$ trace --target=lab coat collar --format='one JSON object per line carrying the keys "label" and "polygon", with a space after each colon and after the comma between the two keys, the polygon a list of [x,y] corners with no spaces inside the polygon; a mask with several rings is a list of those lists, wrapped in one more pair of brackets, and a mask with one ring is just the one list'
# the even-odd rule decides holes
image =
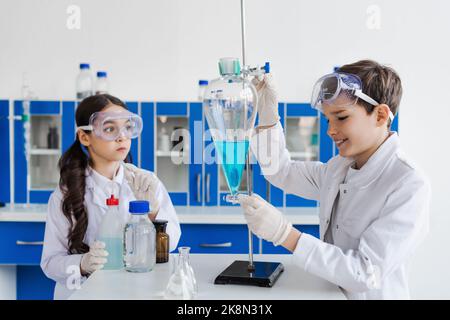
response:
{"label": "lab coat collar", "polygon": [[131,189],[125,181],[124,176],[124,168],[123,164],[120,164],[118,171],[116,175],[113,180],[107,178],[100,174],[89,166],[86,170],[86,188],[92,190],[92,201],[96,204],[101,207],[106,208],[106,192],[111,192],[111,183],[114,183],[116,190],[120,193],[115,195],[116,197],[121,198],[128,198],[132,193]]}
{"label": "lab coat collar", "polygon": [[[349,186],[353,186],[359,188],[363,188],[368,186],[380,176],[394,154],[399,147],[399,140],[397,132],[391,132],[388,138],[368,160],[359,171],[357,174],[353,175],[349,182],[348,180]],[[347,173],[349,166],[347,165],[345,171],[345,175]],[[354,161],[350,162],[350,166],[354,164]]]}

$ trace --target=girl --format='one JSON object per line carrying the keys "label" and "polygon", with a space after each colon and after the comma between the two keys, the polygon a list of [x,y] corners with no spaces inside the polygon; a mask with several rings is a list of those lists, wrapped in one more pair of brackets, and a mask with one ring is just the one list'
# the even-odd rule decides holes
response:
{"label": "girl", "polygon": [[165,187],[155,175],[151,172],[137,168],[127,162],[132,138],[136,138],[142,131],[142,119],[127,110],[127,106],[119,99],[107,94],[101,94],[86,98],[79,105],[76,112],[77,135],[76,140],[59,160],[60,176],[59,187],[51,195],[49,200],[41,267],[46,276],[57,282],[54,295],[55,299],[64,299],[71,295],[73,275],[81,276],[81,282],[94,271],[102,268],[106,262],[108,254],[103,243],[96,241],[97,232],[103,216],[107,211],[106,200],[112,193],[119,198],[119,210],[125,223],[128,217],[128,203],[134,199],[150,201],[152,211],[149,215],[151,219],[155,218],[168,220],[167,231],[170,237],[170,250],[176,249],[181,233],[178,218]]}

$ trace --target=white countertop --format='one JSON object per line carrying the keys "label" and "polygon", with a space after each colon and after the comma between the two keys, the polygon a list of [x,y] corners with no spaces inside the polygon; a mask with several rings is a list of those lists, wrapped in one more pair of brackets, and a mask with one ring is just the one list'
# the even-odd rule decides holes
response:
{"label": "white countertop", "polygon": [[[180,222],[180,223],[193,224],[246,224],[240,206],[226,207],[203,207],[175,206]],[[4,221],[15,222],[45,222],[47,211],[47,205],[32,204],[28,207],[23,204],[15,204],[13,208],[9,205],[0,209],[0,222]],[[318,213],[318,208],[289,208],[279,208],[288,218],[293,224],[314,225],[319,224]]]}
{"label": "white countertop", "polygon": [[[220,254],[190,254],[190,260],[195,273],[199,289],[198,300],[275,300],[279,299],[296,300],[334,299],[339,300],[346,298],[337,286],[313,275],[292,264],[292,255],[254,255],[254,261],[267,261],[282,262],[286,268],[272,288],[238,285],[214,285],[214,279],[235,260],[248,260],[248,255]],[[102,300],[107,299],[131,299],[135,300],[142,299],[163,299],[163,292],[167,285],[174,260],[172,254],[169,263],[157,264],[151,272],[145,273],[130,273],[123,270],[119,271],[107,271],[103,270],[95,272],[70,298],[71,300],[88,299]]]}

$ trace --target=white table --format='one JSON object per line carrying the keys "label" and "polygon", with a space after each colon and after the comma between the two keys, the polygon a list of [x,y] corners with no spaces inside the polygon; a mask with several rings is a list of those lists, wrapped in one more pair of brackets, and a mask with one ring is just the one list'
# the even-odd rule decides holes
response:
{"label": "white table", "polygon": [[[292,255],[254,255],[254,261],[267,261],[282,262],[286,268],[272,288],[236,285],[214,285],[214,278],[235,260],[247,260],[249,255],[223,254],[191,254],[190,259],[198,282],[199,292],[197,299],[202,300],[250,300],[305,299],[345,299],[344,295],[337,286],[305,272],[305,271],[291,263]],[[159,264],[149,273],[130,273],[123,270],[119,271],[108,271],[104,270],[95,272],[88,280],[84,282],[80,290],[75,291],[69,299],[85,299],[163,299],[163,292],[168,282],[171,272],[173,260],[171,256],[169,263]]]}

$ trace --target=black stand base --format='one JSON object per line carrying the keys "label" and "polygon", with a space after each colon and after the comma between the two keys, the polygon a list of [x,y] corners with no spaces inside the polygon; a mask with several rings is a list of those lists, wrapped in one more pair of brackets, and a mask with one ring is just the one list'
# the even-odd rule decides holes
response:
{"label": "black stand base", "polygon": [[248,268],[249,262],[247,261],[235,261],[230,265],[215,279],[215,284],[227,284],[250,285],[265,287],[272,287],[284,270],[283,264],[276,262],[254,262],[255,271],[249,272]]}

